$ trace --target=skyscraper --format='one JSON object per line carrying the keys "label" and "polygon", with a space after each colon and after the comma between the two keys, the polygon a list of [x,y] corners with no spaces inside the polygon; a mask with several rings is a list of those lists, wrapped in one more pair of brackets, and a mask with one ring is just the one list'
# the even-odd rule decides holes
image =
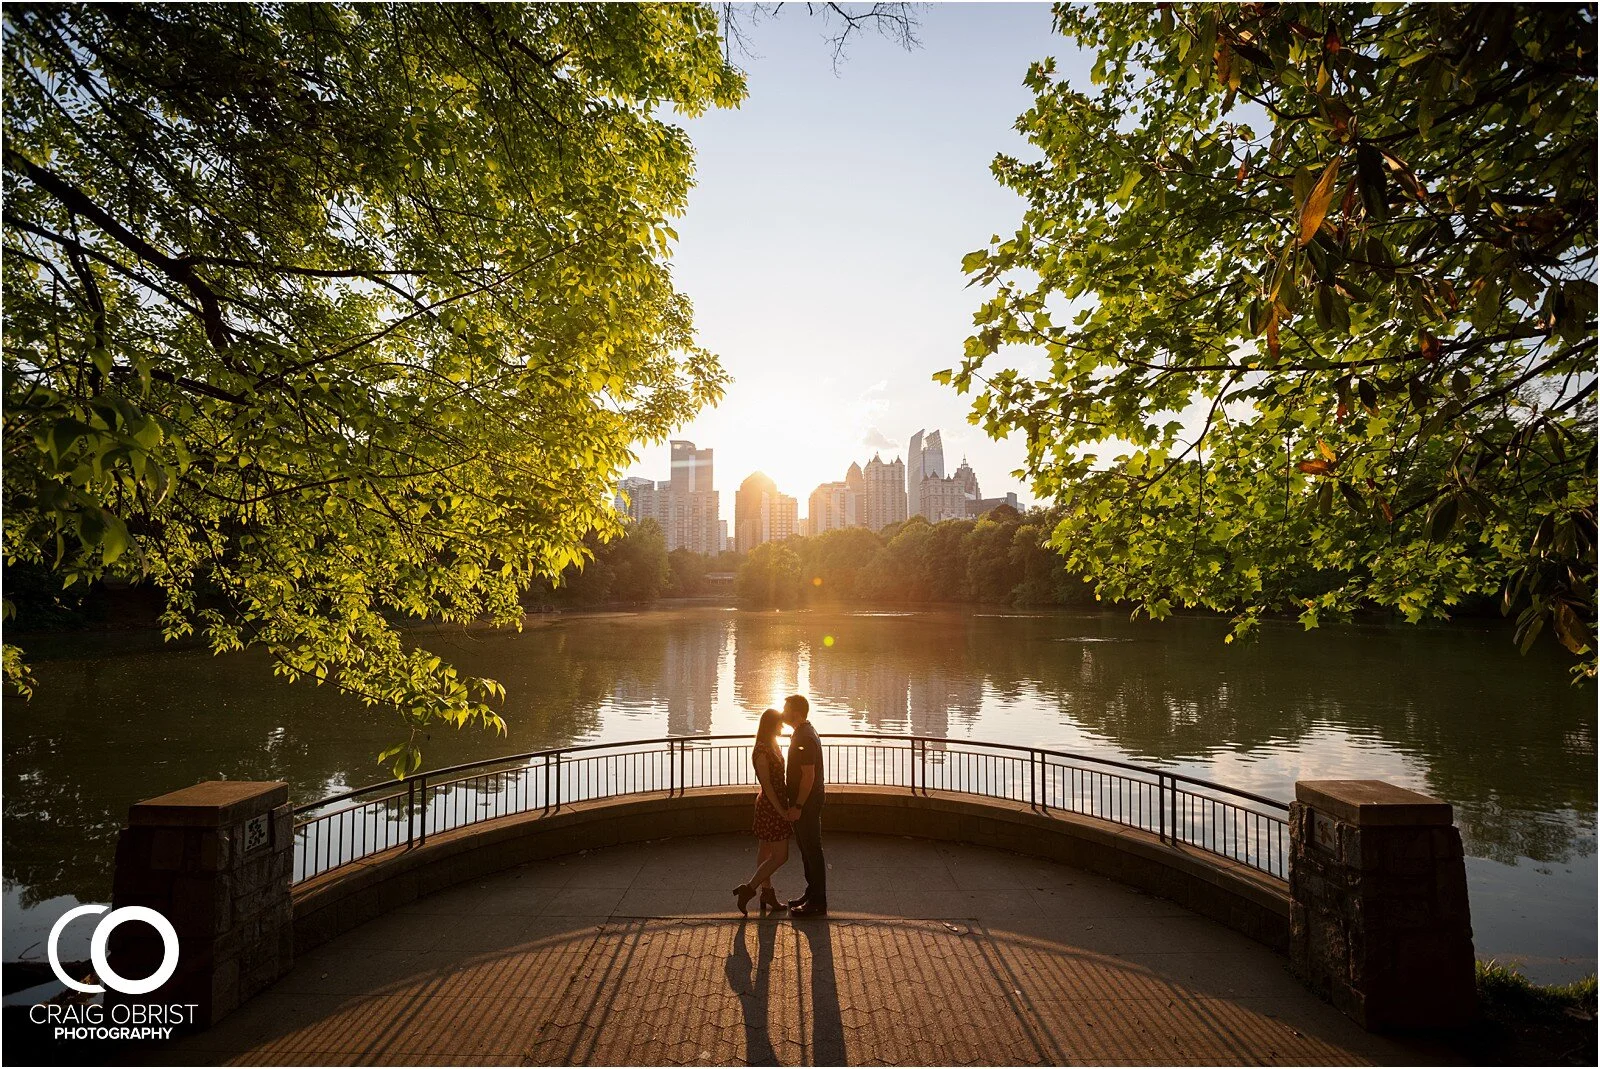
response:
{"label": "skyscraper", "polygon": [[674,440],[670,442],[671,460],[671,486],[674,492],[687,493],[713,491],[713,450],[709,448],[697,450],[693,442],[685,440]]}
{"label": "skyscraper", "polygon": [[906,519],[906,496],[905,465],[898,457],[886,464],[876,453],[862,471],[864,487],[861,515],[863,525],[874,531]]}
{"label": "skyscraper", "polygon": [[662,528],[668,551],[683,548],[709,555],[719,553],[722,542],[719,520],[719,495],[713,488],[713,449],[696,449],[693,442],[677,440],[671,442],[671,479],[657,483],[632,477],[623,480],[619,488],[628,496],[627,513],[633,522],[652,518]]}
{"label": "skyscraper", "polygon": [[907,473],[908,517],[922,514],[920,491],[922,476],[923,430],[919,429],[910,439],[907,455]]}
{"label": "skyscraper", "polygon": [[798,503],[796,499],[778,492],[772,480],[763,473],[755,472],[742,482],[735,498],[735,550],[744,554],[763,542],[784,540],[798,534]]}
{"label": "skyscraper", "polygon": [[936,429],[928,433],[924,442],[923,453],[923,472],[925,477],[931,475],[943,478],[945,474],[945,466],[941,435],[940,431]]}
{"label": "skyscraper", "polygon": [[905,472],[907,504],[907,515],[921,515],[931,518],[922,493],[923,481],[929,477],[944,477],[945,470],[940,431],[936,429],[924,435],[922,429],[913,435],[909,445]]}
{"label": "skyscraper", "polygon": [[840,528],[859,526],[875,531],[906,519],[906,497],[905,464],[898,457],[887,463],[876,453],[864,468],[855,462],[850,465],[843,482],[819,484],[810,497],[806,532],[813,535]]}
{"label": "skyscraper", "polygon": [[810,496],[808,504],[808,515],[805,533],[815,535],[834,530],[860,525],[860,506],[862,497],[859,488],[852,488],[848,482],[833,482],[819,485]]}

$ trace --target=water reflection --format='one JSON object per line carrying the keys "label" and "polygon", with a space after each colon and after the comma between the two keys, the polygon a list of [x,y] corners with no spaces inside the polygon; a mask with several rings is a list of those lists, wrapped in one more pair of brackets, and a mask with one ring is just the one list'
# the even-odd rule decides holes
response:
{"label": "water reflection", "polygon": [[[580,742],[748,732],[760,710],[796,690],[810,695],[822,731],[876,731],[1030,744],[1168,767],[1286,799],[1296,778],[1382,777],[1441,796],[1455,804],[1469,854],[1499,866],[1474,869],[1484,906],[1511,901],[1507,881],[1564,895],[1595,883],[1595,695],[1593,686],[1570,687],[1560,660],[1541,651],[1521,659],[1499,630],[1355,627],[1315,631],[1269,625],[1256,643],[1223,645],[1224,624],[1199,618],[1136,626],[1120,616],[932,613],[869,615],[688,610],[566,618],[538,623],[520,634],[431,631],[425,640],[469,673],[493,676],[507,685],[509,736],[441,730],[425,743],[429,767]],[[262,658],[139,648],[137,640],[78,637],[36,652],[37,695],[31,703],[7,701],[4,877],[8,917],[55,895],[104,900],[115,838],[129,802],[209,778],[283,779],[298,802],[382,778],[373,756],[395,737],[395,721],[321,687],[281,685]],[[1593,948],[1593,894],[1564,924],[1577,944]],[[1474,899],[1481,944],[1488,922]]]}

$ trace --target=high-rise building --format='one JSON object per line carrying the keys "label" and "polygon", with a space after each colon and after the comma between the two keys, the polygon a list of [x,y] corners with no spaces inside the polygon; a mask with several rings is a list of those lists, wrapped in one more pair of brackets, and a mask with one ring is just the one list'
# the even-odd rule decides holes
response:
{"label": "high-rise building", "polygon": [[962,462],[952,477],[962,488],[964,494],[971,500],[978,500],[980,496],[978,483],[974,472],[964,456]]}
{"label": "high-rise building", "polygon": [[943,478],[945,473],[941,434],[937,429],[925,434],[921,429],[911,437],[906,464],[906,491],[908,502],[907,515],[923,515],[932,519],[922,498],[921,488],[925,480],[930,477]]}
{"label": "high-rise building", "polygon": [[902,522],[907,518],[906,503],[905,465],[898,457],[886,464],[876,453],[862,471],[864,488],[860,522],[871,530],[877,531],[891,524]]}
{"label": "high-rise building", "polygon": [[[861,524],[860,509],[862,495],[859,489],[855,489],[846,481],[820,484],[809,497],[805,533],[812,535]],[[861,470],[852,466],[859,480]]]}
{"label": "high-rise building", "polygon": [[830,530],[859,526],[876,531],[906,518],[905,465],[899,458],[885,463],[877,453],[864,467],[852,462],[843,481],[820,484],[810,496],[806,533],[815,535]]}
{"label": "high-rise building", "polygon": [[919,496],[923,510],[921,514],[934,523],[949,519],[964,519],[968,517],[974,503],[981,499],[975,474],[964,459],[954,475],[947,478],[931,475],[925,477],[919,490]]}
{"label": "high-rise building", "polygon": [[920,488],[924,474],[922,468],[923,442],[923,430],[919,429],[910,439],[907,455],[907,466],[908,516],[921,515]]}
{"label": "high-rise building", "polygon": [[670,443],[671,461],[671,486],[674,491],[684,493],[713,491],[713,450],[709,448],[697,450],[693,442],[673,439]]}
{"label": "high-rise building", "polygon": [[798,503],[795,498],[780,493],[771,479],[761,472],[755,472],[741,484],[735,498],[735,549],[742,554],[748,552],[757,545],[770,541],[783,541],[799,533]]}
{"label": "high-rise building", "polygon": [[644,518],[636,514],[640,502],[648,495],[654,493],[655,484],[652,480],[636,477],[626,477],[619,483],[617,492],[614,496],[614,505],[618,512],[625,513],[633,520]]}
{"label": "high-rise building", "polygon": [[944,456],[940,431],[936,429],[928,433],[924,441],[923,454],[923,464],[924,476],[933,475],[943,478],[945,474]]}
{"label": "high-rise building", "polygon": [[631,477],[623,480],[619,488],[628,500],[625,509],[631,521],[654,519],[662,529],[668,551],[683,548],[708,555],[720,552],[721,540],[719,495],[713,488],[713,449],[696,449],[693,442],[679,440],[670,442],[672,471],[670,480],[654,483],[646,479]]}

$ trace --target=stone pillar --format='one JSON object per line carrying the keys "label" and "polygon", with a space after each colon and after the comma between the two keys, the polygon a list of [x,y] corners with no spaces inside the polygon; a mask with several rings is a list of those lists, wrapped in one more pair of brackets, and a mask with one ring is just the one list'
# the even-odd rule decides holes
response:
{"label": "stone pillar", "polygon": [[1448,803],[1376,780],[1298,781],[1290,816],[1291,969],[1312,989],[1370,1031],[1462,1027],[1476,1012],[1475,966],[1462,845]]}
{"label": "stone pillar", "polygon": [[[177,970],[157,991],[135,997],[106,993],[112,1001],[197,1005],[195,1023],[206,1028],[283,975],[293,962],[293,912],[289,889],[292,873],[293,843],[292,815],[285,783],[216,781],[202,783],[133,805],[118,843],[113,884],[113,907],[146,906],[165,916],[177,931],[179,946]],[[160,964],[164,947],[158,934],[148,924],[128,923],[114,928],[108,944],[108,961],[118,975],[132,979],[152,976]]]}

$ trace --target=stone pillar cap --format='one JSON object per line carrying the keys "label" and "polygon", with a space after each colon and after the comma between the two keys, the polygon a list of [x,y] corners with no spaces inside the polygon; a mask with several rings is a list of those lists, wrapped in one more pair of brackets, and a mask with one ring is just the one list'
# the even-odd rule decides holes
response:
{"label": "stone pillar cap", "polygon": [[1297,781],[1295,787],[1297,801],[1338,820],[1359,826],[1448,826],[1452,824],[1452,807],[1442,800],[1378,780],[1319,780],[1315,781]]}
{"label": "stone pillar cap", "polygon": [[288,803],[288,788],[285,782],[207,781],[140,802],[129,808],[130,826],[169,826],[220,827],[236,823]]}

